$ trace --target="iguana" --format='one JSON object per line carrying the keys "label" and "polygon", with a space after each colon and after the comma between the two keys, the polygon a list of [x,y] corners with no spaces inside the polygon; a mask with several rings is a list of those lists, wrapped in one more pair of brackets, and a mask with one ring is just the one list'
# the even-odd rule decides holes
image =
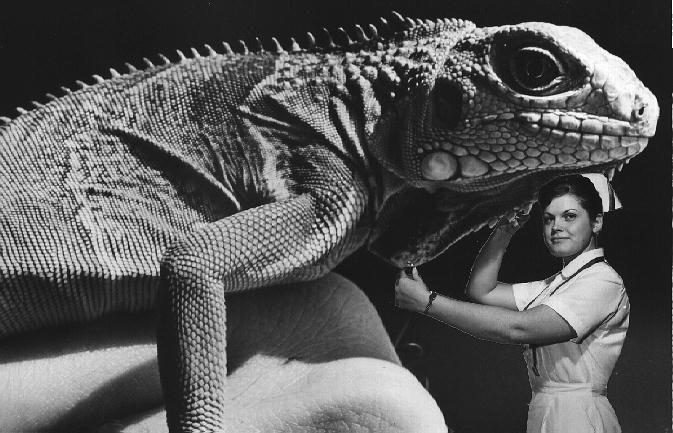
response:
{"label": "iguana", "polygon": [[540,23],[480,28],[462,19],[413,20],[393,13],[392,19],[332,36],[328,31],[319,45],[310,33],[302,47],[293,39],[285,50],[274,38],[270,47],[235,52],[225,43],[221,54],[210,48],[173,62],[162,56],[162,63],[101,79],[19,115],[0,130],[0,337],[67,323],[89,321],[114,312],[159,309],[158,354],[170,431],[232,431],[228,419],[225,298],[247,289],[317,279],[362,245],[397,267],[429,261],[465,235],[521,210],[528,211],[539,187],[560,174],[601,171],[609,176],[644,149],[658,119],[658,102],[623,61],[600,48],[580,30]]}

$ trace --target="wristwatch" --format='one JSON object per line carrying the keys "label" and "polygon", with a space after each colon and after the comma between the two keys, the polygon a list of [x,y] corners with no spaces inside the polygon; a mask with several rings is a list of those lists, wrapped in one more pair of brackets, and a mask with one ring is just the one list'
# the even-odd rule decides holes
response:
{"label": "wristwatch", "polygon": [[428,315],[427,314],[434,300],[437,296],[438,295],[436,292],[432,291],[430,291],[428,302],[423,312],[424,315]]}

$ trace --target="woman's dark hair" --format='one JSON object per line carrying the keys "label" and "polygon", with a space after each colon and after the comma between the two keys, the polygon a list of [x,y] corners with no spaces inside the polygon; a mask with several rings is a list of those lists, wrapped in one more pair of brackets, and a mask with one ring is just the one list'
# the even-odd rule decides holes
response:
{"label": "woman's dark hair", "polygon": [[538,197],[538,202],[543,210],[548,206],[553,199],[568,194],[574,195],[578,200],[581,205],[588,213],[591,220],[594,221],[598,214],[602,214],[602,202],[600,196],[590,179],[580,175],[572,175],[558,178],[545,185],[539,190]]}

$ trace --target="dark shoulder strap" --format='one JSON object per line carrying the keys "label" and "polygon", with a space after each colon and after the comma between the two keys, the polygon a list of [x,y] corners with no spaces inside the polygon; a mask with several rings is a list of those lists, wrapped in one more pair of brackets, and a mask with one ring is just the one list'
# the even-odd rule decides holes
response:
{"label": "dark shoulder strap", "polygon": [[[557,290],[581,272],[597,263],[605,261],[604,256],[600,256],[591,260],[578,269],[578,270],[562,282],[549,294],[549,296],[553,295]],[[532,300],[525,306],[523,310],[528,309],[542,294],[546,290],[547,286]]]}

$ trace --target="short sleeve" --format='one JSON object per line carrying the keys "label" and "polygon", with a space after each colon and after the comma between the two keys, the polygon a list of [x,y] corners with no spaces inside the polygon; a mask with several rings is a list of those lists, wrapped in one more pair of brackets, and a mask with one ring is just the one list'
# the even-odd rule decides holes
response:
{"label": "short sleeve", "polygon": [[545,281],[531,281],[533,282],[516,283],[512,284],[512,288],[515,301],[518,310],[522,311],[536,296],[542,292],[546,286]]}
{"label": "short sleeve", "polygon": [[577,337],[571,340],[576,343],[580,342],[616,311],[624,292],[624,287],[621,278],[611,268],[605,269],[598,268],[588,270],[578,276],[541,303],[550,307],[554,310],[575,330]]}

